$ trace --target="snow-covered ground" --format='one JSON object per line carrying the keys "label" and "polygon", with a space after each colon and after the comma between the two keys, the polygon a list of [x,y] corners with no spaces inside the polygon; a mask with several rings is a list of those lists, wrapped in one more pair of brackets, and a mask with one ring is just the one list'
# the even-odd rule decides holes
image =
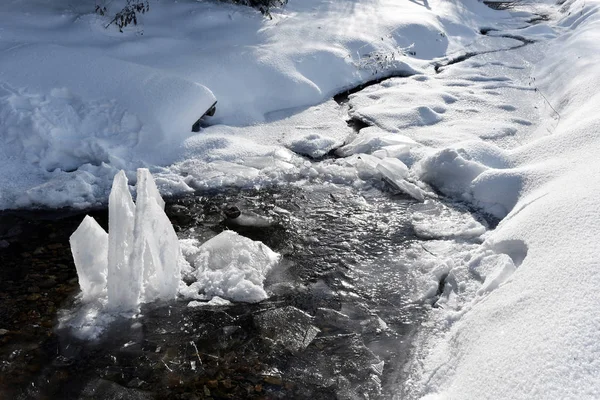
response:
{"label": "snow-covered ground", "polygon": [[[248,185],[294,181],[315,173],[304,167],[304,160],[284,148],[313,147],[313,155],[340,144],[352,131],[344,124],[345,113],[330,99],[335,93],[380,76],[429,71],[430,60],[453,53],[476,40],[479,25],[497,13],[476,2],[399,2],[392,0],[292,1],[282,10],[274,10],[272,21],[250,8],[210,1],[152,2],[150,12],[139,16],[139,24],[119,32],[114,25],[104,29],[122,2],[111,2],[107,16],[93,14],[93,5],[83,2],[36,0],[4,2],[0,12],[0,122],[3,153],[0,157],[0,208],[47,206],[87,207],[106,202],[113,176],[122,168],[134,184],[136,167],[150,167],[155,174],[160,168],[176,162],[159,181],[165,193],[230,184]],[[210,95],[199,84],[209,89],[218,101],[216,114],[211,121],[212,127],[195,136],[190,127],[205,110]]]}
{"label": "snow-covered ground", "polygon": [[[600,320],[597,316],[600,247],[595,239],[600,235],[599,182],[600,78],[596,70],[600,57],[600,0],[569,0],[561,4],[527,1],[508,11],[494,11],[476,1],[293,0],[269,20],[250,9],[208,1],[161,2],[123,33],[104,27],[110,19],[90,13],[86,5],[71,6],[69,1],[16,0],[5,3],[0,11],[0,208],[43,206],[88,207],[106,202],[113,176],[121,168],[135,184],[135,169],[143,165],[151,169],[163,194],[227,186],[251,187],[272,184],[316,182],[365,187],[382,178],[425,204],[413,216],[416,231],[442,241],[421,254],[412,248],[416,283],[425,295],[444,278],[444,291],[416,343],[405,387],[398,388],[399,397],[436,399],[529,398],[600,398]],[[482,245],[445,249],[443,238],[482,234],[483,227],[474,221],[458,228],[436,218],[447,211],[432,203],[443,194],[500,219],[498,227],[484,234]],[[211,125],[196,135],[188,128],[191,108],[203,108],[210,97],[207,87],[219,101]],[[370,79],[393,75],[412,76],[391,78],[352,95],[340,105],[331,96]],[[350,117],[372,125],[356,134],[344,121]],[[113,70],[124,96],[110,87]],[[335,148],[339,158],[314,161]],[[60,61],[65,70],[51,70]]]}

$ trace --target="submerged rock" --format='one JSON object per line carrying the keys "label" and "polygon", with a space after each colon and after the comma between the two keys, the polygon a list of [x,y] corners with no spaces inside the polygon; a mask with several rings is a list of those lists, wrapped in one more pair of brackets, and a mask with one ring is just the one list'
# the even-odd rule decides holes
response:
{"label": "submerged rock", "polygon": [[313,340],[318,334],[320,330],[312,324],[314,319],[308,314],[292,306],[269,310],[255,316],[254,319],[256,324],[263,335],[268,338],[287,349],[296,352],[305,349]]}

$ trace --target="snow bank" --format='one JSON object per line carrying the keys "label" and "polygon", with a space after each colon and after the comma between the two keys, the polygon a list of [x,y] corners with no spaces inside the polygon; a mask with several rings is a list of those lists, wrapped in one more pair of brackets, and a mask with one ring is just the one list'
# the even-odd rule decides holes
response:
{"label": "snow bank", "polygon": [[597,238],[600,232],[598,163],[600,119],[596,110],[600,101],[600,79],[594,66],[600,61],[600,3],[575,0],[566,4],[555,25],[562,26],[566,30],[548,45],[543,59],[536,62],[535,74],[537,87],[553,107],[540,97],[538,105],[547,120],[518,147],[503,153],[511,163],[502,169],[461,153],[454,148],[440,150],[423,163],[423,177],[449,193],[460,196],[469,193],[475,204],[494,203],[503,208],[495,213],[504,217],[497,229],[488,234],[483,245],[450,270],[444,292],[421,344],[426,350],[417,357],[420,364],[414,364],[415,379],[409,382],[407,391],[411,396],[432,399],[468,398],[473,399],[591,399],[600,397],[600,321],[595,317],[600,297],[596,288],[599,270]]}
{"label": "snow bank", "polygon": [[159,70],[109,57],[98,51],[47,44],[23,44],[4,51],[0,63],[0,83],[5,92],[13,92],[4,101],[3,110],[11,120],[4,120],[5,128],[10,135],[9,142],[20,142],[24,156],[30,162],[38,162],[41,167],[50,171],[56,168],[70,171],[86,163],[112,162],[111,157],[119,157],[127,161],[134,157],[153,164],[168,162],[170,153],[184,139],[192,135],[192,126],[217,100],[206,87]]}
{"label": "snow bank", "polygon": [[[392,74],[412,75],[429,67],[431,60],[457,51],[463,44],[476,42],[479,22],[493,14],[481,4],[468,0],[469,7],[437,0],[423,3],[388,0],[296,1],[273,13],[273,20],[265,19],[254,9],[215,2],[156,2],[149,13],[139,16],[139,25],[128,27],[120,34],[114,26],[105,29],[111,17],[95,15],[88,4],[73,4],[66,0],[41,5],[32,0],[6,4],[0,11],[0,24],[3,28],[0,40],[0,161],[0,209],[38,206],[83,208],[106,203],[113,177],[121,168],[133,179],[137,167],[150,167],[154,173],[165,172],[158,184],[165,193],[188,191],[192,188],[236,184],[241,186],[296,181],[315,175],[315,171],[303,170],[302,161],[295,160],[293,173],[277,173],[290,167],[280,161],[231,159],[231,152],[238,152],[241,141],[250,153],[263,153],[261,146],[286,147],[310,157],[320,157],[343,143],[352,130],[345,126],[345,110],[331,106],[318,124],[310,123],[311,117],[277,125],[302,108],[326,103],[333,95],[371,79]],[[212,124],[224,124],[205,130],[213,136],[208,148],[199,144],[203,139],[188,140],[192,125],[217,98],[219,102]],[[228,172],[224,178],[202,180],[200,170],[191,185],[175,175],[190,169]],[[419,106],[416,117],[408,111],[407,122],[419,117],[427,124],[439,119],[439,110]],[[221,149],[222,157],[211,153],[210,166],[178,167],[190,159],[202,159],[211,148]],[[262,135],[255,134],[247,141],[247,127],[257,134],[266,125]],[[177,161],[176,166],[167,171],[159,168]]]}

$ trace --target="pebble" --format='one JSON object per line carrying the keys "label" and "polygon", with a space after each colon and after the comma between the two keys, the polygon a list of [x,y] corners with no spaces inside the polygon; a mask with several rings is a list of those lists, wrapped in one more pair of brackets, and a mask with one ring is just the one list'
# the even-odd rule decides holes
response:
{"label": "pebble", "polygon": [[7,334],[8,332],[9,334],[9,330],[4,329],[0,329],[0,336],[3,336]]}
{"label": "pebble", "polygon": [[265,376],[263,379],[264,382],[268,384],[277,386],[281,386],[283,382],[282,381],[281,377],[275,376]]}

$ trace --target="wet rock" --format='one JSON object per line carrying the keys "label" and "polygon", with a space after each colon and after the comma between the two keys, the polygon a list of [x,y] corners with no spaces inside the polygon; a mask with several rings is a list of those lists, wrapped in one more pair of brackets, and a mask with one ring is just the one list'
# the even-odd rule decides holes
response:
{"label": "wet rock", "polygon": [[97,379],[92,381],[85,387],[78,400],[106,399],[104,400],[140,400],[155,399],[155,396],[151,393],[135,389],[127,388],[110,381],[103,379]]}
{"label": "wet rock", "polygon": [[215,389],[218,388],[218,381],[216,380],[211,380],[207,381],[207,387],[211,389]]}
{"label": "wet rock", "polygon": [[0,329],[0,336],[3,336],[9,333],[11,331],[4,329]]}
{"label": "wet rock", "polygon": [[317,325],[323,329],[337,329],[347,331],[351,331],[353,323],[347,315],[329,308],[318,308],[315,315],[315,321]]}
{"label": "wet rock", "polygon": [[304,349],[310,344],[320,331],[318,328],[313,325],[313,318],[308,314],[292,306],[269,310],[255,316],[254,319],[257,326],[264,336],[272,340],[276,343],[291,351],[297,352]]}
{"label": "wet rock", "polygon": [[8,229],[8,231],[1,236],[4,238],[9,238],[14,237],[20,235],[23,231],[20,225],[15,225]]}
{"label": "wet rock", "polygon": [[228,219],[233,219],[238,218],[241,214],[241,210],[236,206],[228,206],[230,207],[226,207],[223,211],[225,215]]}
{"label": "wet rock", "polygon": [[276,386],[282,386],[283,382],[281,376],[275,375],[271,375],[263,377],[263,381],[268,384]]}
{"label": "wet rock", "polygon": [[200,396],[199,398],[196,394],[190,393],[184,393],[180,395],[179,394],[179,399],[184,400],[200,400]]}

